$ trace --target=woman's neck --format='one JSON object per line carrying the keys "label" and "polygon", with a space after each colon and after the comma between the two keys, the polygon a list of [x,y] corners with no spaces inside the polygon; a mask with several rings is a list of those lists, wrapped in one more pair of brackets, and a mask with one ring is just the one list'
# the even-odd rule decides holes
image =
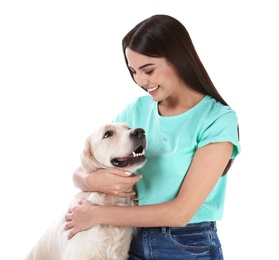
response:
{"label": "woman's neck", "polygon": [[162,116],[173,116],[181,114],[189,110],[199,103],[204,97],[205,95],[203,94],[190,91],[188,91],[183,93],[186,93],[182,95],[171,96],[163,100],[158,103],[158,113]]}

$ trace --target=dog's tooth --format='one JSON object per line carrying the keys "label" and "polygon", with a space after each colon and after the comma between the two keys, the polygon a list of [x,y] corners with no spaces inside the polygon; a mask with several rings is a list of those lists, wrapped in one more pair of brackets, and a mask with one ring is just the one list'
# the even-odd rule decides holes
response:
{"label": "dog's tooth", "polygon": [[133,150],[132,153],[133,157],[136,157],[144,155],[145,151],[144,149],[142,153],[135,153]]}

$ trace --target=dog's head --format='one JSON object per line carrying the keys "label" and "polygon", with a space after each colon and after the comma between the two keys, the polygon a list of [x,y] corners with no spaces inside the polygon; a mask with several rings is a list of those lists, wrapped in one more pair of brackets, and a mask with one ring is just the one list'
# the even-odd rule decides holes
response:
{"label": "dog's head", "polygon": [[146,157],[144,155],[147,143],[144,130],[140,128],[131,129],[127,124],[121,123],[112,123],[103,125],[94,131],[86,140],[84,149],[81,155],[81,162],[83,169],[87,172],[91,172],[101,168],[118,167],[130,172],[133,172],[142,167],[146,161]]}

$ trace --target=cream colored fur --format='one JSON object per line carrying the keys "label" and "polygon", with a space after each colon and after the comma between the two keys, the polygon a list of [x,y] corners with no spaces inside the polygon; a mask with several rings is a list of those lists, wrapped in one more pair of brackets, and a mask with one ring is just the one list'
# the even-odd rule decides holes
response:
{"label": "cream colored fur", "polygon": [[[129,227],[117,227],[102,225],[95,226],[88,230],[77,233],[70,241],[67,237],[69,231],[64,231],[65,221],[64,215],[44,233],[25,259],[26,260],[124,260],[128,259],[128,252],[134,229]],[[145,164],[144,150],[139,154],[132,153],[139,147],[146,148],[146,142],[144,134],[136,129],[131,129],[125,124],[115,123],[104,125],[99,128],[87,138],[84,149],[81,155],[81,163],[84,170],[89,173],[95,171],[100,168],[113,167],[119,167],[112,164],[112,158],[121,158],[120,163],[124,161],[125,158],[130,161],[128,165],[118,165],[127,171],[134,172]],[[115,205],[120,206],[131,205],[135,205],[131,198],[125,198],[117,197],[95,192],[79,192],[74,198],[68,207],[73,207],[77,205],[80,198],[85,198],[94,204],[103,205]]]}

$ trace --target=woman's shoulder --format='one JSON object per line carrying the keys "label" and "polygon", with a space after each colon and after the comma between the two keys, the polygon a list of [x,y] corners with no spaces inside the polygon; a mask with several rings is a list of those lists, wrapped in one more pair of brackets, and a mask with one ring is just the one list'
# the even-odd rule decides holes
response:
{"label": "woman's shoulder", "polygon": [[135,109],[139,108],[143,109],[147,107],[148,106],[154,105],[155,103],[155,101],[149,96],[151,95],[145,95],[143,96],[137,97],[137,98],[131,101],[130,102],[126,107],[126,109]]}
{"label": "woman's shoulder", "polygon": [[130,103],[135,104],[140,104],[148,102],[153,102],[151,101],[155,102],[151,97],[150,95],[144,95],[139,97],[138,97],[131,101],[133,102]]}
{"label": "woman's shoulder", "polygon": [[151,111],[153,106],[155,105],[155,101],[148,95],[144,95],[146,96],[141,96],[131,101],[121,110],[117,117],[117,120],[128,121],[132,120],[132,118],[137,118],[142,116]]}
{"label": "woman's shoulder", "polygon": [[200,108],[201,110],[205,112],[206,116],[210,116],[209,115],[218,117],[219,116],[226,114],[229,114],[236,115],[236,111],[231,108],[230,106],[226,105],[223,104],[212,97],[210,96],[206,96],[203,101],[202,105]]}

